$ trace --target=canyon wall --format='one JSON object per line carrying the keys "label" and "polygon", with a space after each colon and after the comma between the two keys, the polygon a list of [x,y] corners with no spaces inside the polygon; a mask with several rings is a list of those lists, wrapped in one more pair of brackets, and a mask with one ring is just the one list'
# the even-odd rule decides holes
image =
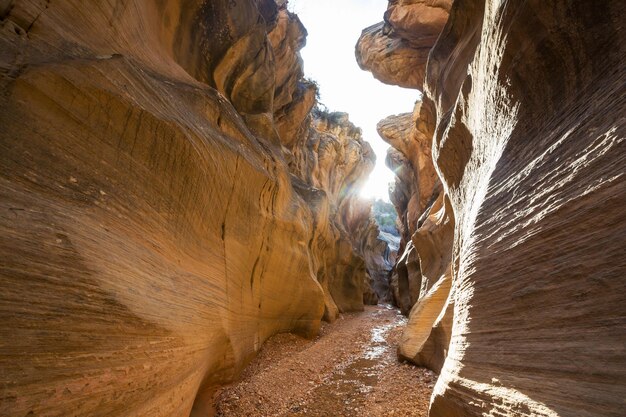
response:
{"label": "canyon wall", "polygon": [[626,183],[623,178],[626,159],[626,38],[622,21],[626,7],[623,2],[557,1],[502,2],[489,0],[457,1],[394,0],[390,3],[383,22],[364,30],[356,49],[358,63],[382,81],[424,91],[413,113],[389,117],[378,126],[381,134],[393,147],[387,161],[399,174],[391,196],[402,220],[403,252],[393,274],[399,306],[411,311],[398,356],[441,372],[431,399],[430,416],[622,416],[626,407],[626,305],[624,248],[626,244]]}
{"label": "canyon wall", "polygon": [[356,190],[375,162],[371,149],[345,115],[326,115],[314,111],[316,85],[303,79],[300,51],[307,35],[298,18],[272,0],[217,1],[134,0],[125,2],[16,0],[0,3],[0,416],[175,416],[208,415],[214,387],[235,377],[269,336],[290,330],[308,336],[316,334],[323,314],[330,321],[341,311],[363,309],[363,296],[371,297],[362,244],[351,231],[372,228],[372,222],[355,199]]}

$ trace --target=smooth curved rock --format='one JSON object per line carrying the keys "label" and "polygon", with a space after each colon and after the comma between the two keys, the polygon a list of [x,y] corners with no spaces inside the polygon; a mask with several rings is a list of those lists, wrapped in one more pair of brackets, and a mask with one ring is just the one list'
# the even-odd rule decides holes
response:
{"label": "smooth curved rock", "polygon": [[420,269],[418,273],[420,286],[417,300],[410,312],[408,322],[399,345],[398,352],[400,358],[439,372],[446,357],[451,334],[453,297],[451,295],[451,260],[454,230],[454,223],[451,217],[451,206],[442,192],[436,201],[424,215],[425,219],[421,220],[420,228],[413,234],[411,241],[419,260]]}
{"label": "smooth curved rock", "polygon": [[414,112],[391,116],[379,122],[377,128],[380,137],[392,146],[390,150],[387,165],[395,172],[398,179],[392,192],[392,199],[402,220],[402,228],[401,233],[405,241],[409,240],[419,227],[418,220],[433,202],[441,190],[441,184],[434,167],[431,154],[432,142],[432,136],[425,135],[420,129],[421,120],[418,118],[423,104],[419,101],[415,104]]}
{"label": "smooth curved rock", "polygon": [[[451,252],[451,295],[446,304],[437,293],[442,281],[425,294],[429,302],[415,305],[401,355],[439,367],[442,352],[447,354],[431,401],[430,416],[622,416],[626,394],[626,335],[623,249],[626,235],[624,165],[626,158],[625,43],[626,37],[621,21],[625,11],[624,2],[606,1],[601,10],[592,1],[528,2],[485,1],[453,3],[447,23],[430,53],[418,130],[433,141],[433,159],[451,209],[448,215],[454,226],[454,242]],[[419,320],[437,317],[431,332]],[[450,344],[446,350],[442,345],[449,330]]]}
{"label": "smooth curved rock", "polygon": [[356,58],[361,69],[371,71],[375,78],[384,83],[410,88],[423,89],[426,65],[430,51],[447,20],[452,0],[395,0],[390,2],[384,21],[364,29],[356,45]]}
{"label": "smooth curved rock", "polygon": [[[211,410],[214,388],[233,379],[270,335],[290,331],[315,336],[325,310],[362,310],[367,275],[363,256],[352,249],[358,244],[342,225],[356,189],[374,164],[371,149],[342,115],[338,124],[313,120],[315,89],[303,79],[298,51],[306,33],[295,16],[273,1],[257,0],[96,2],[88,7],[81,1],[47,2],[25,0],[0,4],[0,339],[0,414],[15,416],[206,416]],[[313,146],[323,136],[335,153]],[[331,162],[344,161],[340,171]]]}
{"label": "smooth curved rock", "polygon": [[423,292],[423,296],[414,306],[410,313],[407,326],[403,333],[398,349],[398,357],[403,360],[408,360],[418,365],[427,367],[439,372],[447,355],[447,347],[450,341],[452,319],[451,314],[447,307],[451,286],[451,275],[449,271],[427,291]]}
{"label": "smooth curved rock", "polygon": [[[320,232],[312,247],[321,248],[323,254],[314,260],[319,280],[333,297],[327,298],[325,319],[334,320],[338,313],[362,308],[364,295],[367,302],[374,303],[379,297],[372,287],[392,268],[384,257],[388,250],[388,243],[378,239],[379,230],[371,216],[371,203],[362,201],[358,196],[358,192],[366,177],[374,167],[375,156],[369,144],[363,141],[361,131],[350,122],[347,113],[327,113],[314,109],[306,146],[298,149],[294,156],[294,170],[316,189],[323,190],[331,214],[329,222],[316,221],[316,229]],[[340,244],[334,243],[339,238]]]}
{"label": "smooth curved rock", "polygon": [[[473,21],[482,21],[477,48],[457,43],[454,55],[464,57],[469,75],[438,82],[444,85],[459,85],[457,103],[446,109],[447,100],[438,100],[437,115],[451,110],[451,118],[438,123],[434,156],[454,209],[456,222],[454,258],[455,313],[451,346],[430,407],[432,416],[473,415],[498,412],[525,415],[617,416],[623,414],[626,376],[624,317],[624,293],[618,289],[626,271],[621,260],[626,224],[622,208],[626,195],[621,166],[625,158],[625,118],[626,104],[624,100],[624,30],[619,21],[625,10],[622,2],[609,2],[600,14],[593,2],[563,2],[552,7],[541,1],[501,7],[489,1]],[[473,14],[479,12],[459,4],[453,9],[450,24]],[[437,52],[439,68],[461,65],[464,60],[444,58],[446,49]],[[482,398],[480,403],[467,404],[467,396]],[[440,97],[435,83],[430,94]]]}
{"label": "smooth curved rock", "polygon": [[[22,72],[12,84],[2,107],[2,250],[3,254],[1,339],[14,341],[3,347],[2,363],[3,397],[1,411],[10,415],[43,414],[60,415],[70,403],[73,415],[118,415],[120,410],[138,415],[189,415],[198,393],[197,407],[205,409],[211,387],[232,378],[266,338],[278,331],[298,330],[313,336],[323,311],[322,292],[311,271],[305,247],[313,226],[309,210],[292,190],[286,166],[274,158],[252,137],[232,107],[213,91],[188,80],[154,78],[125,57],[39,66]],[[285,290],[291,298],[276,297]],[[241,218],[255,219],[242,225]],[[281,254],[269,249],[281,246]]]}
{"label": "smooth curved rock", "polygon": [[388,34],[389,29],[383,21],[379,23],[364,29],[356,48],[357,61],[361,69],[371,71],[375,78],[386,84],[396,84],[406,88],[421,88],[425,75],[423,69],[427,60],[430,48],[416,50],[404,38],[391,38]]}
{"label": "smooth curved rock", "polygon": [[[392,273],[391,284],[394,300],[404,314],[408,315],[415,303],[424,296],[432,284],[438,280],[450,263],[453,225],[451,214],[452,210],[443,210],[444,195],[441,191],[442,187],[434,167],[431,154],[432,136],[425,135],[420,128],[423,122],[418,118],[423,104],[418,101],[413,112],[389,117],[378,123],[378,131],[381,137],[392,146],[388,152],[387,165],[396,173],[396,181],[390,195],[400,218],[401,248],[405,254],[398,259],[398,264]],[[439,269],[442,257],[448,258],[443,263],[443,269],[433,276],[432,271],[425,271],[433,268],[432,262],[436,262]],[[433,324],[434,320],[420,320],[420,325],[427,326]],[[436,213],[433,219],[429,219],[431,212]],[[432,236],[438,236],[434,242]],[[447,235],[443,239],[440,235]]]}

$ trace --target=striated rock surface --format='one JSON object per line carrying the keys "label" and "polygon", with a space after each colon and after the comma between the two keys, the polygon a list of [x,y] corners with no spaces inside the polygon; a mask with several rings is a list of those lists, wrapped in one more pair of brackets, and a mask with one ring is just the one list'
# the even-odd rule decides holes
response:
{"label": "striated rock surface", "polygon": [[[432,140],[420,130],[422,123],[418,118],[423,104],[418,101],[413,112],[389,117],[378,124],[378,130],[381,137],[391,145],[386,163],[396,174],[396,182],[389,195],[399,215],[401,239],[400,251],[401,255],[392,273],[391,286],[395,302],[404,314],[408,315],[412,308],[419,299],[425,296],[430,287],[441,278],[449,265],[453,231],[451,209],[445,210],[441,183],[433,165],[431,152]],[[429,328],[434,322],[420,319],[420,324]]]}
{"label": "striated rock surface", "polygon": [[[626,311],[624,247],[626,234],[624,164],[626,160],[626,100],[625,33],[621,23],[625,10],[624,2],[606,1],[600,11],[593,1],[527,2],[486,1],[456,2],[449,8],[449,17],[431,51],[425,71],[424,96],[411,124],[406,115],[383,122],[382,135],[396,148],[387,159],[400,175],[392,195],[403,222],[405,251],[395,269],[403,274],[418,261],[419,266],[404,297],[416,298],[399,351],[399,356],[441,371],[431,402],[430,416],[622,416],[626,405]],[[415,129],[432,145],[432,160],[442,184],[443,194],[435,188],[425,207],[421,187],[423,177],[415,170],[419,147],[408,148],[398,137],[410,137]],[[433,28],[416,15],[407,14],[403,24],[417,35]],[[394,55],[377,55],[376,65],[364,66],[376,74]],[[396,84],[412,83],[401,69]],[[415,283],[425,283],[415,296]],[[396,5],[391,1],[386,20]],[[362,38],[357,49],[368,47]]]}
{"label": "striated rock surface", "polygon": [[377,226],[377,231],[373,232],[374,227],[370,227],[370,232],[367,239],[360,239],[361,242],[369,242],[368,245],[371,249],[365,252],[375,256],[365,256],[368,271],[371,275],[372,281],[372,287],[378,296],[380,301],[389,304],[393,303],[393,294],[391,284],[390,286],[391,273],[396,262],[401,239],[398,230],[398,218],[396,210],[392,204],[377,198],[372,204],[371,214]]}
{"label": "striated rock surface", "polygon": [[358,190],[374,166],[375,156],[369,144],[363,141],[361,130],[350,122],[346,113],[327,113],[315,108],[305,122],[308,126],[307,135],[302,137],[302,146],[295,147],[292,158],[291,169],[301,187],[305,188],[302,194],[314,213],[315,233],[309,245],[312,249],[312,267],[325,292],[325,320],[334,320],[340,312],[363,309],[363,294],[370,303],[375,303],[367,272],[366,258],[376,255],[370,251],[381,250],[367,245],[368,235],[362,231],[376,226],[370,216],[370,206],[357,198]]}
{"label": "striated rock surface", "polygon": [[[376,304],[380,302],[388,303],[392,301],[392,296],[389,285],[389,278],[397,256],[397,238],[381,230],[372,216],[371,201],[355,200],[350,206],[352,212],[350,216],[351,220],[349,227],[351,238],[357,245],[355,249],[364,259],[367,272],[368,287],[371,291],[363,301],[367,304]],[[355,209],[360,210],[358,217]]]}
{"label": "striated rock surface", "polygon": [[0,2],[0,387],[0,415],[23,416],[201,416],[211,412],[213,387],[233,379],[270,335],[291,330],[310,337],[316,333],[325,310],[329,320],[339,311],[362,309],[367,286],[366,264],[349,227],[369,228],[350,218],[355,190],[374,164],[372,151],[344,116],[330,121],[311,114],[315,101],[315,86],[303,80],[299,51],[307,33],[295,15],[271,0],[163,1],[94,2],[87,7],[81,1],[49,2],[27,0]]}
{"label": "striated rock surface", "polygon": [[[399,357],[410,361],[418,365],[427,367],[438,372],[441,368],[447,352],[450,339],[453,300],[451,298],[451,260],[454,229],[454,223],[450,216],[451,208],[444,193],[440,193],[436,201],[424,214],[418,229],[413,235],[409,245],[418,260],[418,268],[413,270],[407,264],[407,269],[412,272],[407,276],[415,295],[406,330],[401,339],[398,351]],[[403,292],[399,290],[399,296],[401,300]]]}
{"label": "striated rock surface", "polygon": [[[601,14],[592,2],[564,2],[551,7],[540,1],[502,7],[488,2],[482,11],[455,6],[449,29],[467,18],[480,24],[463,28],[481,34],[476,46],[455,44],[461,58],[458,62],[447,48],[452,37],[446,33],[432,57],[442,67],[466,65],[468,76],[444,78],[430,84],[437,115],[450,111],[451,119],[439,122],[435,131],[434,157],[454,209],[456,225],[454,250],[455,284],[455,313],[451,346],[432,404],[431,415],[469,414],[507,412],[522,415],[622,415],[624,410],[626,371],[625,294],[621,290],[626,270],[623,255],[626,221],[623,210],[626,197],[623,168],[626,157],[624,42],[626,38],[621,20],[625,10],[622,2],[608,2]],[[468,395],[487,397],[483,403],[469,405],[463,398]],[[445,100],[458,84],[456,105]],[[494,294],[503,294],[505,302],[494,303]]]}

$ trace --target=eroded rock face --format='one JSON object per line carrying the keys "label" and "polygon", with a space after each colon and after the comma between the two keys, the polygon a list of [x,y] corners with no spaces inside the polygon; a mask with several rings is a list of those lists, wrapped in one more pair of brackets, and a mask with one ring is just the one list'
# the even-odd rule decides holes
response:
{"label": "eroded rock face", "polygon": [[384,254],[384,248],[369,244],[370,233],[379,232],[370,216],[371,204],[358,199],[358,190],[375,165],[375,156],[369,144],[363,140],[361,130],[350,122],[346,113],[327,113],[316,108],[306,119],[307,132],[300,146],[296,146],[291,157],[291,169],[301,187],[305,187],[306,191],[302,193],[314,213],[315,233],[311,243],[313,268],[320,283],[325,290],[325,319],[333,321],[340,312],[363,309],[363,295],[368,303],[376,302],[367,271],[376,274],[376,265],[369,260],[378,257],[377,250]]}
{"label": "eroded rock face", "polygon": [[[442,371],[431,402],[430,416],[514,415],[519,416],[614,416],[623,415],[626,373],[625,293],[621,290],[626,272],[623,255],[626,220],[623,213],[626,196],[623,168],[625,159],[625,35],[621,22],[625,7],[623,2],[605,2],[600,12],[594,2],[486,2],[454,2],[445,25],[431,51],[425,73],[424,94],[415,126],[432,144],[433,164],[441,180],[444,196],[433,192],[434,207],[413,215],[410,200],[420,201],[420,175],[410,171],[414,163],[402,141],[393,140],[392,162],[405,168],[394,193],[400,213],[409,213],[404,221],[420,263],[420,278],[429,282],[420,291],[399,351],[402,357]],[[407,14],[405,25],[420,35],[420,20]],[[406,131],[406,116],[383,131]]]}
{"label": "eroded rock face", "polygon": [[[0,67],[0,278],[0,386],[0,415],[150,416],[206,415],[211,407],[213,387],[232,379],[270,335],[287,330],[314,336],[323,314],[362,308],[367,274],[364,260],[345,227],[355,187],[374,165],[370,147],[355,132],[341,135],[348,121],[324,122],[310,114],[315,102],[315,86],[303,80],[299,51],[307,34],[297,18],[273,1],[161,1],[97,2],[87,7],[80,1],[48,2],[28,1],[1,2]],[[332,164],[343,161],[341,172]]]}
{"label": "eroded rock face", "polygon": [[[418,260],[418,268],[411,268],[411,263],[407,262],[408,278],[414,292],[410,294],[414,297],[407,327],[400,342],[398,353],[400,358],[408,360],[418,365],[427,367],[438,372],[441,368],[447,353],[451,332],[453,299],[451,297],[451,260],[454,230],[454,223],[451,217],[451,207],[444,193],[440,193],[434,204],[425,212],[419,228],[413,235],[410,244],[412,252]],[[403,293],[399,290],[399,297],[403,300]]]}
{"label": "eroded rock face", "polygon": [[371,71],[376,78],[385,83],[410,88],[422,89],[428,55],[448,17],[451,0],[391,0],[383,22],[364,29],[356,47],[356,55],[357,61],[362,69]]}
{"label": "eroded rock face", "polygon": [[[453,232],[452,209],[445,210],[442,186],[434,167],[431,154],[432,138],[423,132],[423,121],[419,119],[423,102],[417,101],[413,112],[389,117],[378,124],[378,131],[382,138],[393,147],[389,149],[386,163],[396,174],[396,182],[389,196],[398,213],[400,220],[401,243],[400,247],[401,255],[392,273],[391,286],[395,303],[407,316],[416,302],[426,295],[431,286],[440,279],[449,266]],[[411,323],[419,322],[421,326],[431,327],[434,321],[421,319],[411,321]]]}
{"label": "eroded rock face", "polygon": [[[434,156],[447,188],[456,218],[454,255],[455,279],[455,317],[450,351],[433,400],[431,414],[444,416],[453,412],[476,413],[506,410],[521,415],[620,415],[623,411],[624,385],[614,381],[625,381],[624,332],[625,294],[621,290],[625,269],[622,253],[626,226],[622,208],[626,198],[623,174],[625,123],[624,30],[620,22],[625,10],[623,2],[609,2],[601,14],[592,2],[565,2],[551,7],[540,1],[501,8],[488,2],[481,14],[457,4],[449,28],[459,19],[474,18],[482,25],[478,45],[462,47],[469,77],[440,81],[444,86],[458,84],[458,102],[451,107],[451,120],[437,124]],[[433,55],[442,67],[462,64],[445,57],[447,33]],[[466,394],[488,396],[484,404],[471,406],[459,399]],[[490,371],[491,382],[480,375],[486,360],[497,365]],[[492,303],[494,293],[506,294],[506,303]],[[431,95],[438,98],[446,95],[433,83]],[[449,151],[460,156],[454,163],[445,163]],[[437,100],[436,114],[444,112],[445,100]],[[493,332],[476,337],[484,329]],[[551,376],[538,376],[547,369]],[[556,384],[558,391],[547,389]]]}
{"label": "eroded rock face", "polygon": [[355,249],[364,259],[367,272],[368,292],[364,296],[365,304],[389,303],[393,300],[389,283],[390,275],[397,258],[397,238],[380,230],[378,224],[372,218],[371,201],[356,199],[349,205],[350,211],[347,217],[349,221],[347,228],[353,241],[356,245]]}

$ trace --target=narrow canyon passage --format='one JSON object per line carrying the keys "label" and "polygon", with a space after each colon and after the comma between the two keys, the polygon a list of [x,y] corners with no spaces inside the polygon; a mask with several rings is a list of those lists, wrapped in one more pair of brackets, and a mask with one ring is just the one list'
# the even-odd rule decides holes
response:
{"label": "narrow canyon passage", "polygon": [[288,416],[569,417],[625,417],[626,409],[626,0],[557,0],[123,0],[0,0],[0,417],[284,417]]}
{"label": "narrow canyon passage", "polygon": [[219,391],[216,397],[217,417],[252,416],[426,416],[430,397],[436,378],[434,373],[424,368],[418,368],[397,361],[396,352],[399,337],[407,319],[394,308],[386,306],[367,306],[364,313],[347,313],[333,324],[324,324],[319,336],[311,341],[289,334],[281,334],[270,339],[264,346],[259,355],[248,367],[244,373],[241,381]]}

